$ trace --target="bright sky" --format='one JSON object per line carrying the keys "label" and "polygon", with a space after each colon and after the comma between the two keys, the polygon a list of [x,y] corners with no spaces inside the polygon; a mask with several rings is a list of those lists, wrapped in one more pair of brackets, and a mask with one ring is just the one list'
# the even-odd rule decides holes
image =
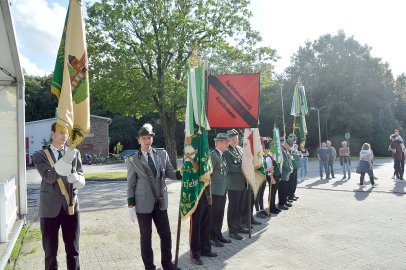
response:
{"label": "bright sky", "polygon": [[[303,46],[306,40],[314,41],[322,35],[327,33],[336,34],[339,30],[343,30],[347,36],[353,36],[362,44],[366,44],[372,48],[372,56],[381,58],[389,63],[395,77],[406,72],[406,37],[404,28],[406,24],[406,17],[404,13],[406,9],[406,1],[402,0],[337,0],[333,1],[317,0],[278,0],[251,0],[251,9],[253,13],[252,24],[253,28],[260,31],[263,40],[262,44],[276,49],[281,58],[276,64],[276,70],[279,74],[289,65],[291,56],[298,50],[299,46]],[[68,0],[11,0],[13,13],[23,68],[31,75],[43,75],[52,72],[55,63],[55,59],[61,36]]]}

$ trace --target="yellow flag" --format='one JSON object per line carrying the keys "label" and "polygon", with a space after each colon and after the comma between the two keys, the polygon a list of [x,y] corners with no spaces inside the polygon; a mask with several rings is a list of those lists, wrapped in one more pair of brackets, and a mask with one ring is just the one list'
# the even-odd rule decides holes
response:
{"label": "yellow flag", "polygon": [[85,32],[85,28],[82,11],[82,2],[79,0],[70,0],[61,41],[58,53],[51,87],[51,91],[59,98],[57,122],[58,127],[63,129],[67,132],[69,147],[74,148],[84,139],[89,132],[90,128],[89,82],[88,73],[88,62]]}

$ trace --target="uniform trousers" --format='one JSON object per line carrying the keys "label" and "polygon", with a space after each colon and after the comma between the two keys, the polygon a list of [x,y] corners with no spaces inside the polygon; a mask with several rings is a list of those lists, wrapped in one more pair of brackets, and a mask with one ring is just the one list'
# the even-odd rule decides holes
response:
{"label": "uniform trousers", "polygon": [[295,196],[295,192],[297,187],[297,182],[298,170],[296,169],[294,169],[290,175],[289,178],[289,188],[288,195],[287,193],[288,198],[293,198]]}
{"label": "uniform trousers", "polygon": [[57,257],[59,233],[59,228],[62,228],[62,235],[65,246],[67,269],[72,270],[80,269],[79,260],[79,246],[80,224],[79,213],[77,212],[73,215],[68,215],[62,207],[57,217],[51,218],[40,218],[40,226],[42,237],[42,243],[45,256],[45,270],[58,269]]}
{"label": "uniform trousers", "polygon": [[268,183],[270,182],[270,178],[267,174],[266,179],[267,180],[263,182],[258,191],[257,197],[255,201],[255,208],[257,212],[263,210],[264,210],[264,202],[263,198],[267,181]]}
{"label": "uniform trousers", "polygon": [[238,232],[241,227],[242,209],[244,198],[244,190],[228,190],[228,199],[229,201],[227,213],[227,220],[229,231],[229,233],[238,233]]}
{"label": "uniform trousers", "polygon": [[245,190],[244,191],[245,195],[244,197],[242,209],[243,209],[242,214],[242,221],[241,221],[244,225],[248,225],[250,221],[250,218],[252,218],[253,207],[255,202],[254,197],[254,195],[252,189],[247,189]]}
{"label": "uniform trousers", "polygon": [[212,195],[212,222],[210,235],[210,239],[215,240],[223,237],[221,231],[223,223],[225,206],[226,200],[226,194],[222,195]]}
{"label": "uniform trousers", "polygon": [[278,191],[279,185],[279,181],[280,183],[279,177],[275,177],[274,175],[274,179],[276,183],[274,184],[272,184],[271,197],[271,208],[270,208],[271,210],[276,208],[275,202],[276,198],[276,192]]}
{"label": "uniform trousers", "polygon": [[278,204],[279,206],[283,206],[287,201],[287,193],[288,181],[280,180],[278,190]]}
{"label": "uniform trousers", "polygon": [[195,211],[191,216],[190,221],[190,252],[191,257],[196,259],[201,257],[202,254],[207,254],[211,252],[210,236],[211,222],[211,207],[208,203],[207,197],[205,193],[203,193],[199,201]]}
{"label": "uniform trousers", "polygon": [[137,217],[140,231],[141,251],[142,259],[146,270],[147,269],[156,269],[154,262],[152,246],[152,220],[154,221],[156,229],[158,233],[160,238],[161,256],[161,264],[164,270],[169,269],[173,270],[171,247],[171,234],[167,210],[160,210],[158,204],[155,204],[153,211],[150,213],[137,213]]}

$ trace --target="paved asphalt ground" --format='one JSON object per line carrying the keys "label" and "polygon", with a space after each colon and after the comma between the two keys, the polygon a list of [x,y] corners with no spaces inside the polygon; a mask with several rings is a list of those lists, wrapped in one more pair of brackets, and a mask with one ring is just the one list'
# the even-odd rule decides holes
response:
{"label": "paved asphalt ground", "polygon": [[[374,168],[378,185],[372,188],[367,180],[364,187],[358,187],[359,175],[353,173],[351,180],[342,180],[341,166],[336,162],[336,178],[328,180],[320,180],[318,176],[318,161],[311,161],[309,168],[310,179],[299,183],[296,195],[301,198],[290,209],[263,221],[263,225],[254,226],[252,238],[233,242],[222,248],[213,248],[220,256],[216,258],[203,258],[204,266],[198,266],[191,264],[188,251],[188,237],[189,225],[188,220],[182,223],[179,257],[179,266],[183,269],[362,269],[406,269],[406,217],[405,182],[394,182],[391,178],[393,172],[391,159],[378,159]],[[126,182],[122,181],[89,182],[80,194],[81,212],[81,235],[80,244],[82,269],[144,269],[140,254],[138,225],[130,222],[127,216],[126,199]],[[44,269],[43,253],[40,240],[26,240],[17,263],[16,269]],[[28,224],[32,230],[39,229],[37,214],[39,180],[34,170],[29,170],[27,174],[29,179],[29,207]],[[168,211],[171,225],[174,255],[175,249],[180,182],[168,180],[168,185],[170,205]],[[109,166],[86,166],[85,171],[125,170],[124,164]],[[155,264],[160,267],[159,237],[153,228],[153,241]],[[59,250],[60,269],[66,269],[62,238]],[[227,237],[227,224],[225,219],[223,231]]]}

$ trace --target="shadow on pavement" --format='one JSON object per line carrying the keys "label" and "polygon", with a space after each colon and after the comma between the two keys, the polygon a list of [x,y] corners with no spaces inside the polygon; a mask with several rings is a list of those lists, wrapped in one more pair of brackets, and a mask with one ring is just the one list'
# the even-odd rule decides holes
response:
{"label": "shadow on pavement", "polygon": [[[217,252],[220,256],[212,258],[202,256],[201,258],[204,264],[205,265],[199,266],[192,263],[189,251],[182,254],[179,257],[178,265],[183,269],[208,269],[213,270],[220,269],[224,269],[226,265],[226,261],[230,258],[234,256],[242,250],[250,245],[259,239],[264,232],[268,229],[269,222],[273,217],[270,219],[262,219],[259,221],[264,222],[260,225],[254,225],[253,230],[252,228],[251,238],[248,238],[248,234],[239,234],[245,238],[241,241],[232,239],[231,243],[227,244],[223,247],[212,247],[212,251]],[[227,231],[223,231],[223,235],[228,238],[228,229]]]}
{"label": "shadow on pavement", "polygon": [[355,189],[354,192],[354,196],[357,201],[362,201],[366,199],[370,194],[372,191],[374,187],[372,186],[365,190],[363,189],[366,187],[360,187],[359,189]]}
{"label": "shadow on pavement", "polygon": [[351,179],[345,178],[347,179],[342,179],[337,181],[332,184],[332,186],[336,187],[340,185],[342,185]]}
{"label": "shadow on pavement", "polygon": [[406,182],[395,182],[395,184],[392,190],[391,191],[397,196],[401,196],[405,195],[405,190]]}
{"label": "shadow on pavement", "polygon": [[329,179],[320,179],[312,183],[305,185],[306,188],[310,188],[320,185],[329,183]]}

